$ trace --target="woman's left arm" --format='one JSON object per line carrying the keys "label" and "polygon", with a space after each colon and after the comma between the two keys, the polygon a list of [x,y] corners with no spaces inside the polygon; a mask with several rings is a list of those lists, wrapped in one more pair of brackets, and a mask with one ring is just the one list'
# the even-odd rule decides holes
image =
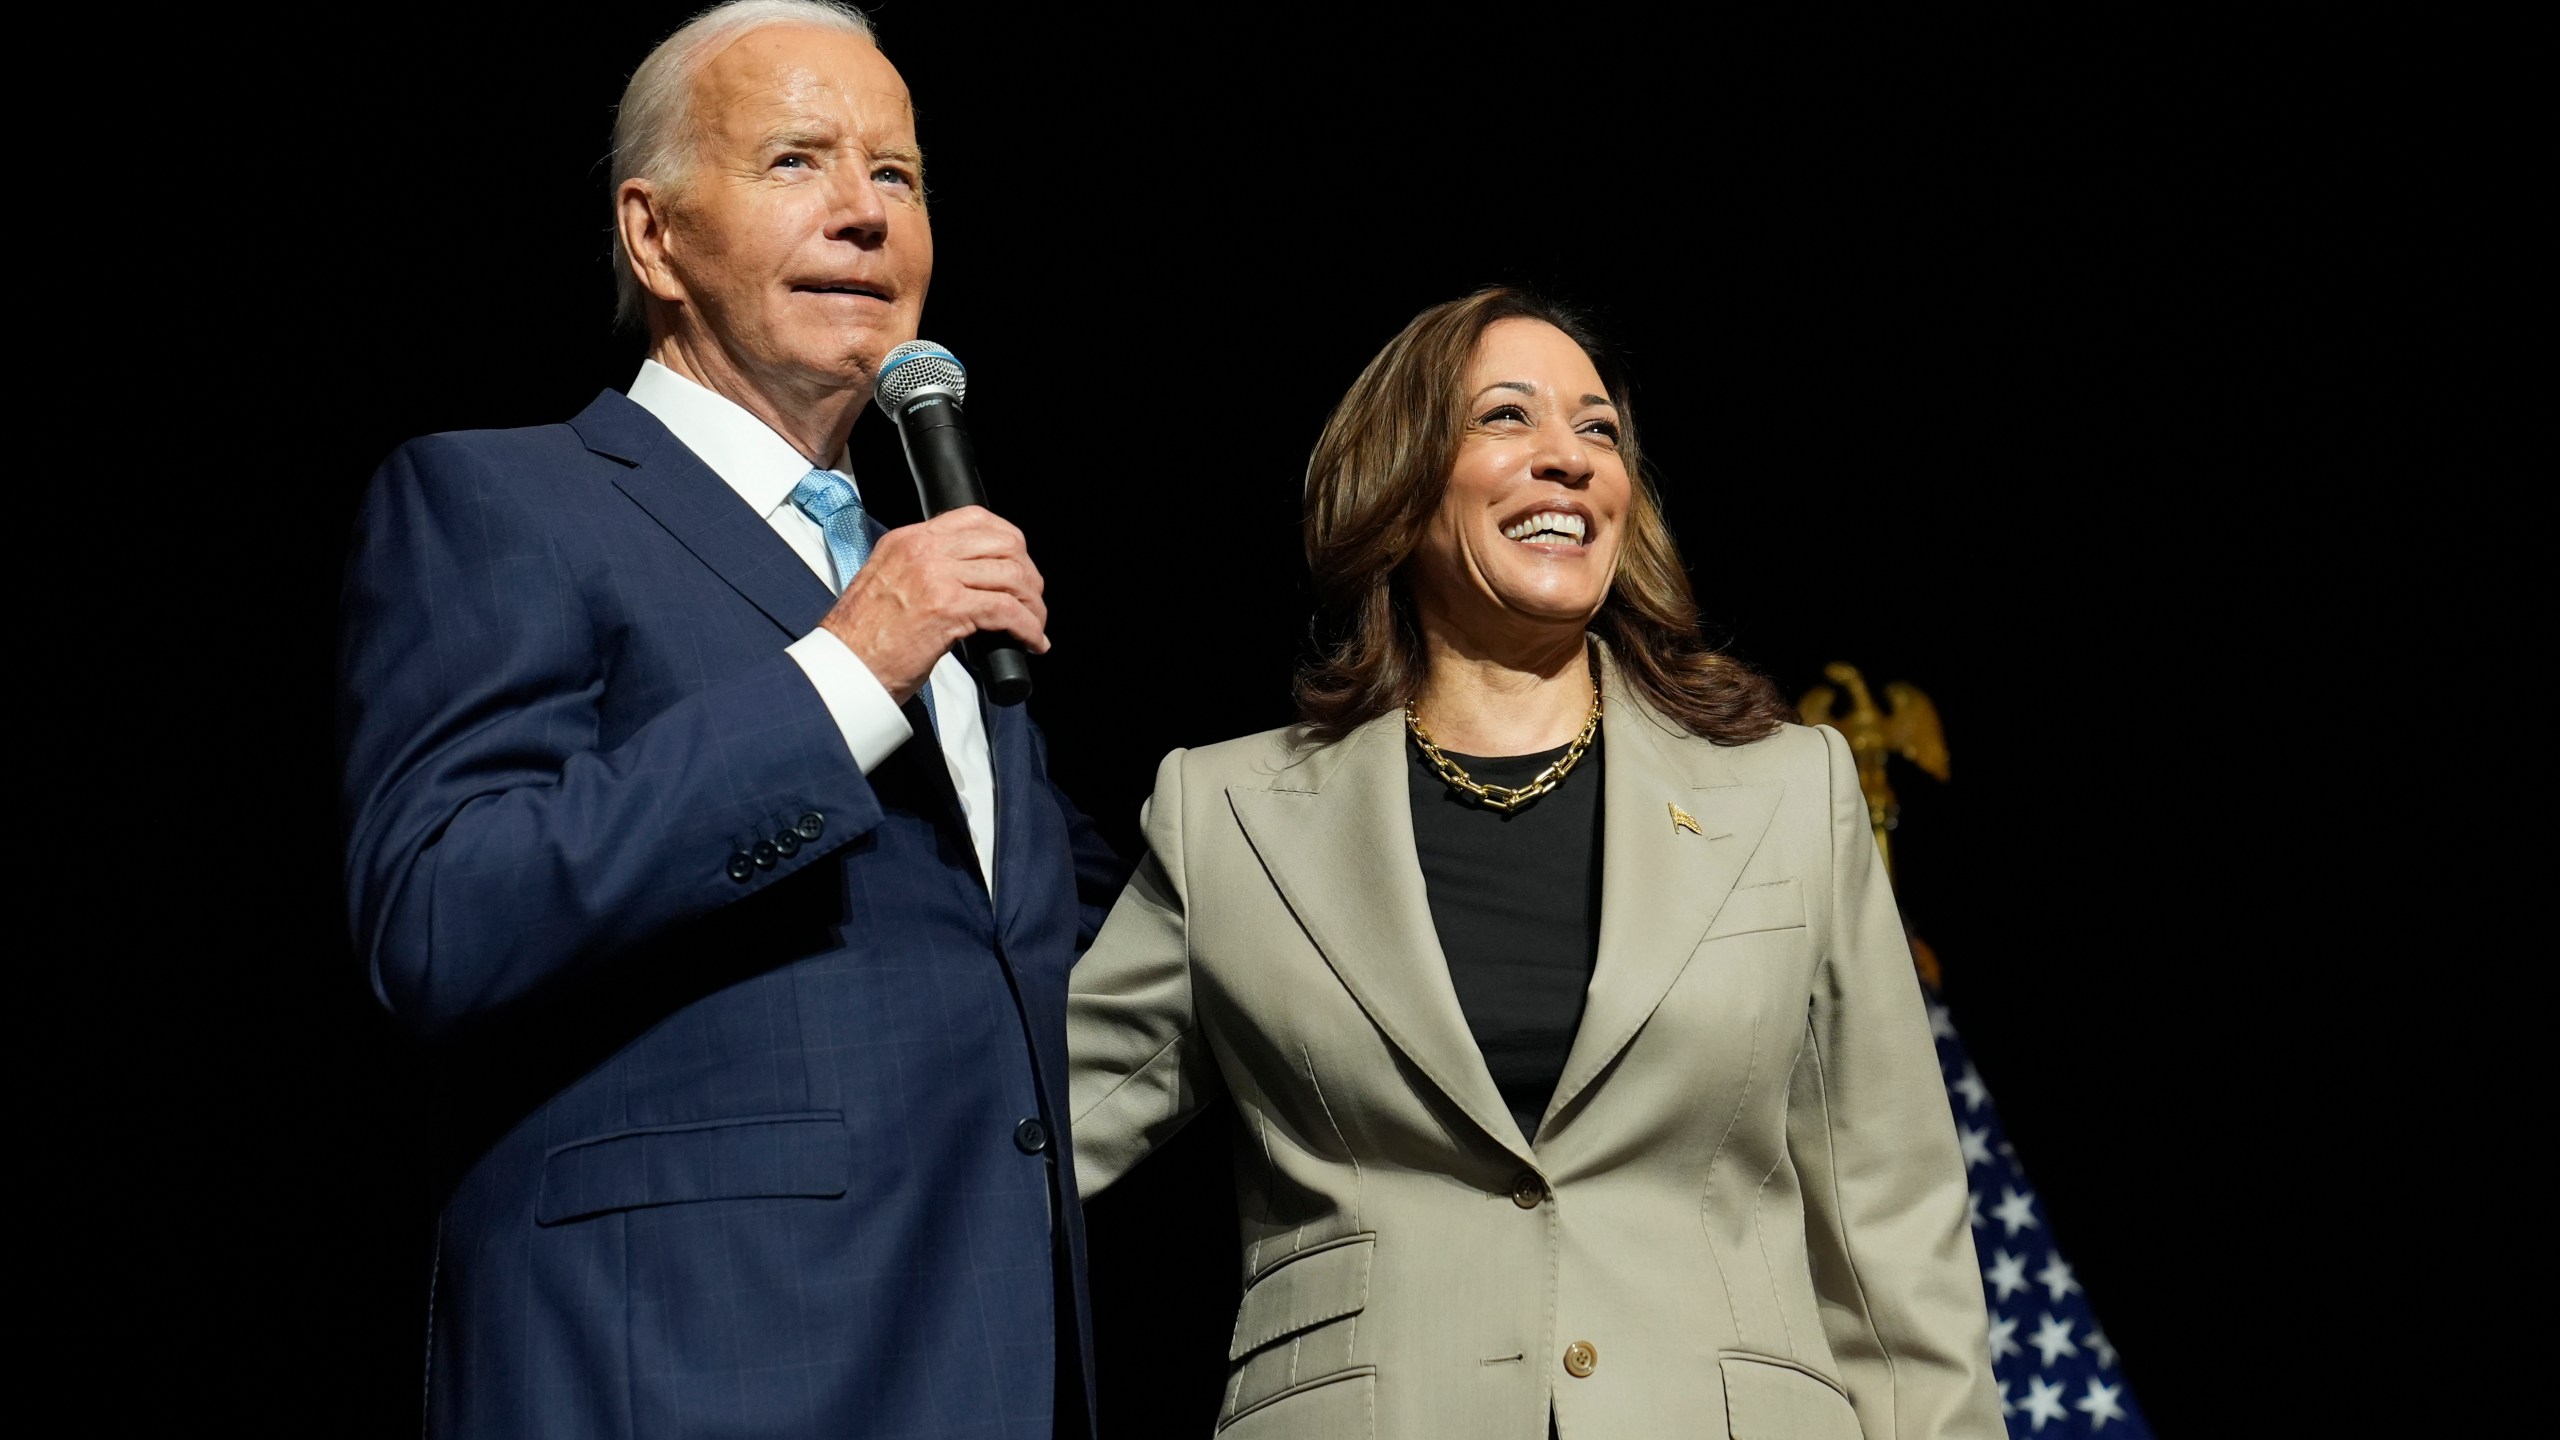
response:
{"label": "woman's left arm", "polygon": [[1789,1145],[1804,1188],[1809,1248],[1827,1337],[1869,1440],[1930,1440],[1957,1436],[1996,1440],[2004,1434],[1990,1368],[1980,1274],[1969,1230],[1966,1178],[1906,937],[1872,835],[1851,752],[1838,731],[1820,728],[1828,753],[1830,900],[1802,1050],[1789,1098]]}

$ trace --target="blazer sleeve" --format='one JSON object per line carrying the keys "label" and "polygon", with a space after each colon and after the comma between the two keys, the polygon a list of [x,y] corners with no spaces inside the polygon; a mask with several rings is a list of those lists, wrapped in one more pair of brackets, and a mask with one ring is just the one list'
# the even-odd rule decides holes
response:
{"label": "blazer sleeve", "polygon": [[1164,759],[1143,819],[1148,851],[1094,942],[1070,975],[1068,1014],[1071,1130],[1080,1194],[1089,1198],[1117,1180],[1221,1093],[1223,1084],[1199,1022],[1192,986],[1183,842],[1183,756],[1178,749]]}
{"label": "blazer sleeve", "polygon": [[[577,574],[513,475],[462,437],[439,435],[405,445],[378,471],[361,510],[342,608],[340,731],[351,928],[380,1000],[412,1030],[431,1036],[512,1004],[573,971],[762,890],[879,824],[881,810],[820,698],[778,639],[771,654],[683,695],[608,748],[600,738],[607,660]],[[794,852],[734,880],[729,860],[789,828]]]}
{"label": "blazer sleeve", "polygon": [[2000,1439],[2004,1432],[1991,1375],[1980,1275],[1969,1229],[1966,1178],[1906,938],[1874,843],[1850,750],[1837,731],[1820,728],[1826,743],[1831,897],[1827,943],[1810,1001],[1807,1036],[1789,1094],[1789,1145],[1804,1188],[1810,1256],[1825,1332],[1867,1436],[1874,1440]]}

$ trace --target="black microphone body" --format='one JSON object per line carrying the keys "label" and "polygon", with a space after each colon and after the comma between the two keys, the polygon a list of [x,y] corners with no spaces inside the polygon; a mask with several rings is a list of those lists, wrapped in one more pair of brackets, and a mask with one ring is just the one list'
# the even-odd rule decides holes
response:
{"label": "black microphone body", "polygon": [[[967,506],[988,505],[958,398],[937,388],[919,393],[892,410],[926,519]],[[1009,706],[1023,702],[1033,689],[1027,655],[1016,638],[1003,631],[976,633],[962,642],[965,658],[995,704]]]}

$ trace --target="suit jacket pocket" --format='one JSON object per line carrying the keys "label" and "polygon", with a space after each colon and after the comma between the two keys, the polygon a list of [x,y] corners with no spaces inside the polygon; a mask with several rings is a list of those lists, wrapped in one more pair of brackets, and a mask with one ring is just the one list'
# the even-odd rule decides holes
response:
{"label": "suit jacket pocket", "polygon": [[[1261,1408],[1302,1391],[1312,1393],[1318,1382],[1352,1370],[1358,1316],[1365,1308],[1376,1236],[1367,1231],[1309,1247],[1273,1263],[1250,1281],[1240,1305],[1230,1347],[1231,1372],[1221,1425],[1238,1423]],[[1336,1401],[1310,1402],[1307,1412],[1322,1417]],[[1282,1423],[1295,1426],[1296,1407],[1280,1406],[1293,1417]],[[1274,1435],[1298,1431],[1269,1430]]]}
{"label": "suit jacket pocket", "polygon": [[1729,893],[1703,938],[1707,940],[1752,932],[1803,927],[1806,923],[1800,883],[1793,877],[1740,887]]}
{"label": "suit jacket pocket", "polygon": [[1299,1384],[1265,1399],[1234,1417],[1218,1429],[1218,1440],[1370,1440],[1374,1433],[1374,1369],[1366,1367]]}
{"label": "suit jacket pocket", "polygon": [[1231,1341],[1230,1362],[1240,1361],[1259,1350],[1321,1324],[1363,1311],[1375,1241],[1375,1232],[1363,1232],[1294,1253],[1270,1267],[1251,1281],[1241,1304]]}
{"label": "suit jacket pocket", "polygon": [[544,1159],[535,1222],[548,1226],[631,1209],[714,1200],[756,1198],[835,1198],[845,1194],[852,1159],[841,1111],[815,1111],[712,1120],[681,1125],[639,1128],[576,1140],[554,1148]]}
{"label": "suit jacket pocket", "polygon": [[1794,1361],[1727,1353],[1719,1361],[1725,1391],[1730,1440],[1863,1440],[1863,1430],[1845,1394],[1829,1379]]}

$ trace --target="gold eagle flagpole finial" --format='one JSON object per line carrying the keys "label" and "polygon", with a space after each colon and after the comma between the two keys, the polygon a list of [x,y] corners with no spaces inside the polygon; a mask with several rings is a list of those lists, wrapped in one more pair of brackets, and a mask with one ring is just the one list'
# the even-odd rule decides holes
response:
{"label": "gold eagle flagpole finial", "polygon": [[[1829,724],[1840,731],[1852,750],[1873,833],[1890,878],[1893,870],[1893,853],[1888,834],[1898,826],[1900,808],[1887,775],[1887,760],[1897,754],[1941,782],[1950,779],[1949,755],[1937,710],[1926,694],[1908,683],[1894,682],[1884,687],[1891,711],[1880,709],[1857,667],[1834,661],[1823,672],[1834,684],[1814,687],[1803,696],[1798,707],[1806,725]],[[1917,968],[1932,990],[1942,984],[1940,968],[1931,948],[1914,935],[1910,937]]]}
{"label": "gold eagle flagpole finial", "polygon": [[1803,696],[1798,707],[1807,725],[1829,724],[1841,732],[1851,748],[1877,844],[1891,875],[1893,856],[1888,834],[1899,825],[1899,806],[1887,774],[1887,759],[1897,754],[1941,782],[1950,778],[1950,759],[1938,713],[1927,695],[1911,684],[1896,681],[1883,687],[1892,710],[1880,709],[1858,668],[1836,660],[1823,670],[1833,684],[1814,687]]}

